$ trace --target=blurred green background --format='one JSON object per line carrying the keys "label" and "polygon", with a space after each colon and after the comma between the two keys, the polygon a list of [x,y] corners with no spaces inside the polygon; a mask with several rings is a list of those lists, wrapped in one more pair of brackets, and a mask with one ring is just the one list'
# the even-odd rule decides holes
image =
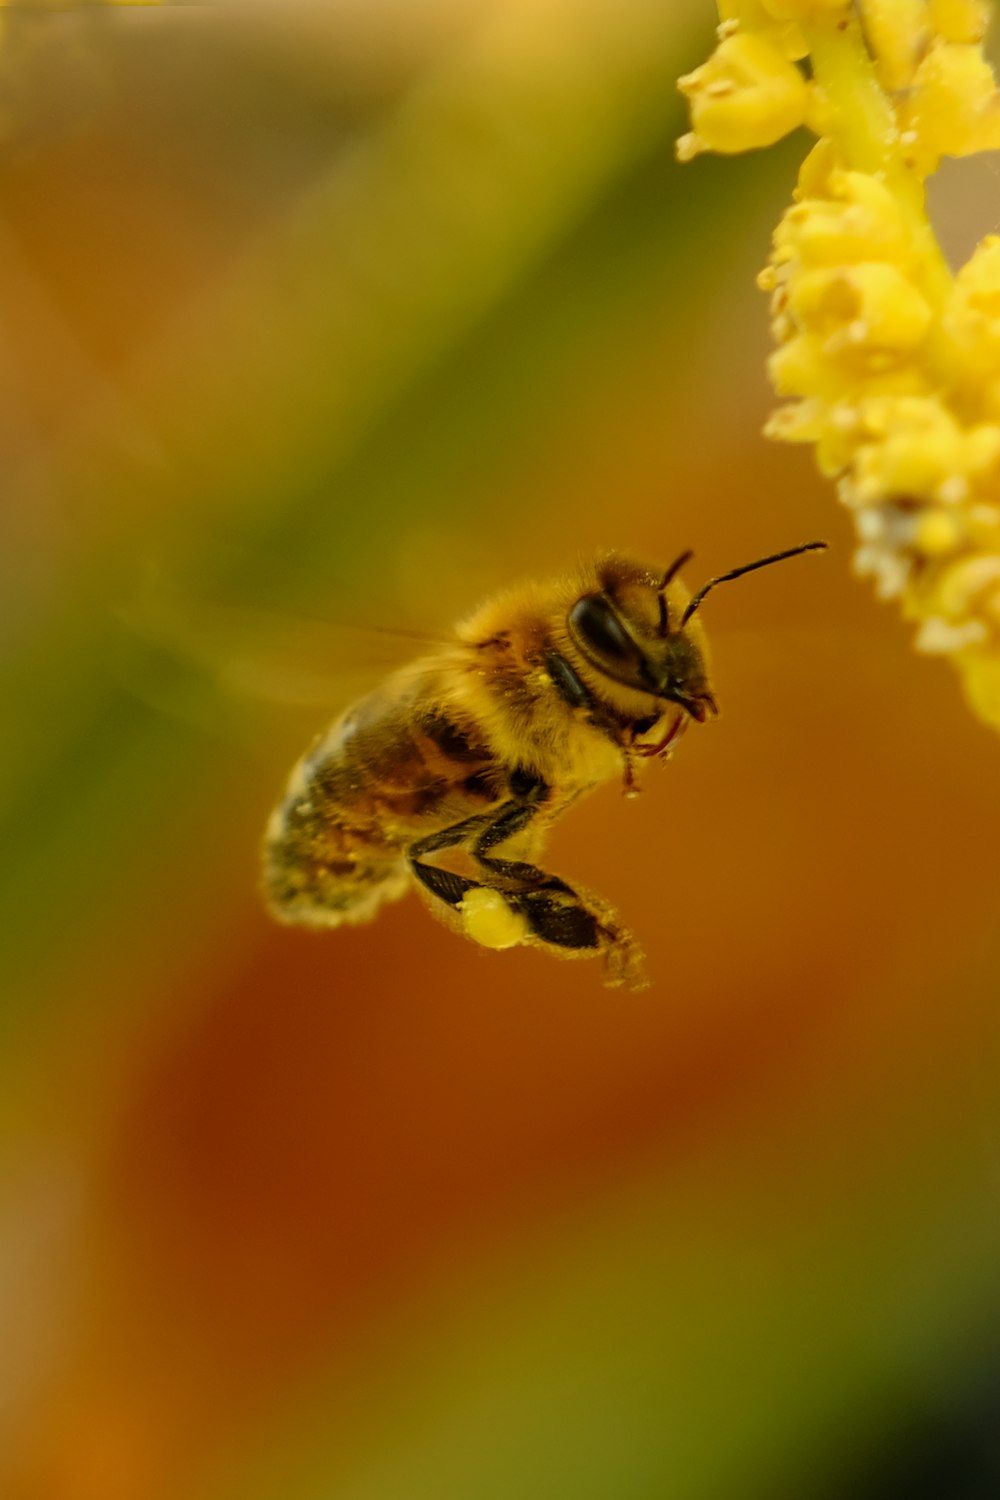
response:
{"label": "blurred green background", "polygon": [[[20,1500],[777,1500],[1000,1495],[1000,1103],[997,742],[969,717],[944,666],[911,654],[903,627],[850,578],[848,527],[803,452],[764,445],[766,304],[752,286],[803,148],[676,168],[671,141],[685,127],[674,81],[709,50],[714,9],[702,0],[251,0],[202,7],[10,9],[0,34],[0,453],[2,1079],[0,1085],[0,1492]],[[603,990],[596,966],[477,951],[405,900],[370,926],[319,937],[271,925],[255,893],[260,829],[293,761],[338,705],[281,687],[327,676],[349,696],[380,670],[363,645],[326,660],[327,624],[438,630],[493,589],[610,544],[663,562],[694,546],[690,581],[817,535],[833,550],[719,591],[707,608],[723,721],[693,732],[636,804],[611,785],[557,827],[550,863],[614,900],[647,945],[654,987],[636,996]]]}

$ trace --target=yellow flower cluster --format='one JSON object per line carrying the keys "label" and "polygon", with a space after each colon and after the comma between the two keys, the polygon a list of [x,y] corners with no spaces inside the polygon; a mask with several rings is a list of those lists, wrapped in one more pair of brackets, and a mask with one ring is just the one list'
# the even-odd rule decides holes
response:
{"label": "yellow flower cluster", "polygon": [[954,276],[945,263],[924,211],[923,181],[942,158],[1000,147],[1000,94],[980,47],[990,12],[982,0],[730,0],[720,5],[719,45],[706,64],[679,82],[690,103],[692,131],[677,144],[681,160],[707,150],[730,153],[767,145],[803,124],[819,138],[801,166],[794,202],[780,222],[760,285],[771,293],[775,350],[769,365],[774,386],[785,402],[768,423],[771,437],[815,444],[820,469],[838,481],[840,496],[854,515],[859,541],[856,569],[873,577],[882,597],[900,597],[906,615],[918,624],[918,647],[954,657],[975,710],[1000,727],[1000,237],[988,236]]}

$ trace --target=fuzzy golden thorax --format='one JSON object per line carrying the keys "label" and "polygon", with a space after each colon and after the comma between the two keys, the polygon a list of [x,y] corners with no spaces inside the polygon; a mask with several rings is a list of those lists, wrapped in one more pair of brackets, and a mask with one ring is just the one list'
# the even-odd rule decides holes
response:
{"label": "fuzzy golden thorax", "polygon": [[704,632],[697,617],[681,624],[691,594],[678,579],[664,584],[664,572],[616,554],[605,555],[558,579],[523,584],[487,602],[457,630],[466,661],[462,694],[464,704],[505,763],[526,765],[554,785],[582,789],[628,771],[632,754],[648,755],[675,738],[685,720],[704,720],[715,708],[710,685]]}

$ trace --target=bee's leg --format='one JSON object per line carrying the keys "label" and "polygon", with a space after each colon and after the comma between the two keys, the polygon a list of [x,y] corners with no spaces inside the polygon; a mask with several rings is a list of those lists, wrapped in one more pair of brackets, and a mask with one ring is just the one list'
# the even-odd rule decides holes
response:
{"label": "bee's leg", "polygon": [[[472,817],[415,843],[407,853],[413,875],[432,894],[462,915],[465,932],[484,945],[501,948],[525,941],[559,950],[565,956],[604,955],[607,983],[638,988],[644,983],[641,954],[630,934],[621,927],[612,908],[597,897],[581,894],[561,879],[527,862],[501,859],[489,852],[526,829],[543,806],[549,792],[544,782],[526,779],[515,795],[489,815]],[[424,862],[424,856],[466,844],[483,874],[479,881]]]}
{"label": "bee's leg", "polygon": [[[428,890],[451,907],[459,908],[469,891],[479,887],[481,882],[425,862],[424,856],[472,843],[473,854],[479,864],[488,865],[489,861],[481,859],[480,851],[508,839],[525,827],[536,814],[548,790],[543,783],[531,781],[526,796],[519,796],[505,802],[493,813],[473,816],[418,840],[409,847],[407,855],[413,876]],[[525,864],[522,868],[529,873],[529,880],[542,873]]]}
{"label": "bee's leg", "polygon": [[543,942],[567,949],[598,949],[601,945],[601,925],[595,913],[584,904],[570,885],[560,878],[529,863],[499,858],[488,852],[525,829],[536,814],[540,803],[513,802],[504,805],[476,841],[472,853],[495,889],[500,885],[507,903],[524,914],[533,934]]}
{"label": "bee's leg", "polygon": [[421,839],[410,846],[407,855],[412,874],[430,893],[452,907],[458,909],[469,891],[477,886],[477,882],[443,868],[424,862],[423,856],[458,846],[468,841],[488,820],[478,814]]}
{"label": "bee's leg", "polygon": [[[427,892],[445,904],[459,919],[462,932],[484,946],[504,949],[531,940],[535,935],[528,909],[517,890],[503,889],[512,885],[509,878],[499,882],[488,858],[478,853],[483,841],[500,842],[525,826],[535,814],[537,806],[517,799],[503,803],[496,813],[466,819],[414,843],[407,852],[411,872]],[[423,856],[471,844],[473,857],[481,866],[486,879],[475,879],[427,862]],[[523,872],[532,886],[547,878],[530,866],[517,866],[514,879],[519,887],[526,883],[517,876]],[[595,946],[582,941],[571,944],[576,947]],[[573,895],[559,880],[554,883]]]}
{"label": "bee's leg", "polygon": [[525,829],[546,800],[548,789],[539,781],[526,790],[526,795],[503,805],[475,841],[472,854],[488,878],[483,884],[501,896],[509,908],[524,918],[534,941],[562,950],[567,956],[601,952],[605,961],[607,982],[612,985],[625,984],[637,989],[645,983],[641,952],[629,932],[622,928],[612,907],[593,894],[578,892],[560,878],[529,863],[499,858],[489,852]]}

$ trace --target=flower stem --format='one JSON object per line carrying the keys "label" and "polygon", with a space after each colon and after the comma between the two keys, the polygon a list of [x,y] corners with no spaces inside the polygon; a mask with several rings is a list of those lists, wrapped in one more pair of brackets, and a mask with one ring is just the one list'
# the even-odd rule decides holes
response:
{"label": "flower stem", "polygon": [[951,290],[953,277],[927,218],[922,180],[906,161],[891,103],[881,87],[858,20],[853,16],[846,20],[833,17],[813,19],[803,30],[810,50],[814,78],[823,90],[832,114],[828,127],[848,168],[878,175],[892,191],[907,224],[910,240],[921,269],[921,289],[935,310],[940,310]]}

